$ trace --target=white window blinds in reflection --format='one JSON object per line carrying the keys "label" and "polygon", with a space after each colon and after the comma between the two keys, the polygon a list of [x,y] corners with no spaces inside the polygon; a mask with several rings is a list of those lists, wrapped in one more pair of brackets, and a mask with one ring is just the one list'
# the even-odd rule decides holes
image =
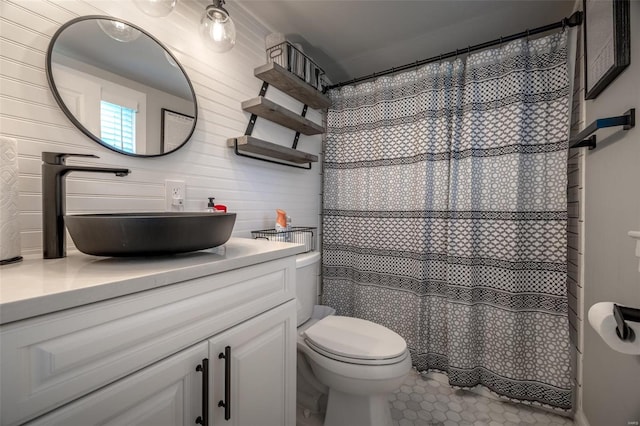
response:
{"label": "white window blinds in reflection", "polygon": [[103,100],[101,103],[101,137],[102,141],[117,149],[130,153],[135,153],[135,118],[136,110],[112,103]]}

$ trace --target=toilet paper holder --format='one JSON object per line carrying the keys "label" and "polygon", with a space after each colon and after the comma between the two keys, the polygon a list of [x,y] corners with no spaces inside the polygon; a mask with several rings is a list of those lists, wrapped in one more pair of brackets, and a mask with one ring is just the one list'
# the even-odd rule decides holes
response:
{"label": "toilet paper holder", "polygon": [[621,340],[633,342],[635,338],[635,334],[632,328],[627,325],[626,321],[640,322],[640,309],[621,306],[614,303],[613,306],[613,314],[617,324],[616,329],[616,334]]}

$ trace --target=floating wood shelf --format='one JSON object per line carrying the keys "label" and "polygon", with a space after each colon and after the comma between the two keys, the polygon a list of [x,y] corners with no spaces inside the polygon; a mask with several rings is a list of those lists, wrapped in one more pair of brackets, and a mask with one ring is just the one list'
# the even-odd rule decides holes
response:
{"label": "floating wood shelf", "polygon": [[317,124],[267,99],[262,96],[261,96],[242,102],[242,109],[252,114],[266,119],[306,135],[314,135],[324,133],[324,128]]}
{"label": "floating wood shelf", "polygon": [[326,96],[283,67],[275,63],[271,62],[259,67],[254,70],[254,75],[258,78],[270,84],[294,98],[315,109],[327,109],[331,104],[331,100]]}
{"label": "floating wood shelf", "polygon": [[265,156],[281,160],[299,164],[317,162],[319,158],[315,155],[269,142],[247,135],[236,138],[231,138],[227,140],[228,147],[235,147],[237,141],[237,151]]}

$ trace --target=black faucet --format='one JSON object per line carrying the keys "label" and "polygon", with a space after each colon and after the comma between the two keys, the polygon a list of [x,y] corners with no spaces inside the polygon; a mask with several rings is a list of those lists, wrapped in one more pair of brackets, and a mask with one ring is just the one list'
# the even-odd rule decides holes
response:
{"label": "black faucet", "polygon": [[127,176],[131,171],[127,169],[108,168],[68,165],[64,164],[66,157],[84,157],[99,158],[98,156],[89,154],[77,154],[50,152],[42,152],[42,208],[43,240],[43,258],[48,259],[61,258],[66,256],[66,244],[64,219],[65,209],[65,178],[68,173],[73,171],[92,172],[113,173],[117,176]]}

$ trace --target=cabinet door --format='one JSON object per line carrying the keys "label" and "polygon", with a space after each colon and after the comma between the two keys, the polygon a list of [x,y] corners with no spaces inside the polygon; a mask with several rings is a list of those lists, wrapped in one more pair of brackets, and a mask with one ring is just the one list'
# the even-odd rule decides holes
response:
{"label": "cabinet door", "polygon": [[213,426],[295,426],[296,358],[296,325],[295,316],[296,310],[295,299],[243,323],[209,340],[210,389],[209,410]]}
{"label": "cabinet door", "polygon": [[207,342],[202,342],[93,393],[69,404],[33,421],[29,425],[55,425],[74,426],[107,425],[113,426],[132,425],[163,426],[195,425],[197,417],[201,415],[203,373],[195,369],[208,354]]}

